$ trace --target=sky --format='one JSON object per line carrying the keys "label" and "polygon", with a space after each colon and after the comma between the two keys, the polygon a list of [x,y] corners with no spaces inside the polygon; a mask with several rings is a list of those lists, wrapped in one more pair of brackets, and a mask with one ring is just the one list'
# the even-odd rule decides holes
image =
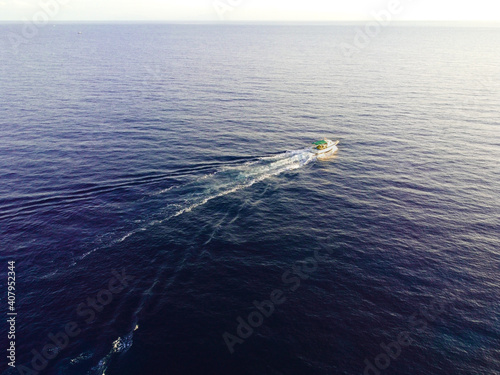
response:
{"label": "sky", "polygon": [[127,20],[178,21],[345,21],[372,20],[377,14],[390,11],[392,20],[411,21],[489,21],[500,22],[500,1],[491,0],[323,0],[0,0],[0,21],[20,21],[31,20],[42,12],[46,14],[51,21],[79,21],[96,20],[123,21]]}

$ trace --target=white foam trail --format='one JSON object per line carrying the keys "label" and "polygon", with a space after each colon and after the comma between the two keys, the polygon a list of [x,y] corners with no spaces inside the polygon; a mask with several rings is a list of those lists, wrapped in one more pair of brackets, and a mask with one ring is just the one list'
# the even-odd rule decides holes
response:
{"label": "white foam trail", "polygon": [[175,213],[172,217],[175,217],[180,215],[184,213],[192,211],[193,209],[202,205],[213,199],[224,196],[225,195],[236,192],[237,191],[244,187],[245,186],[238,187],[238,186],[231,189],[212,196],[207,197],[205,198],[201,201],[197,203],[195,203],[188,207],[182,209]]}
{"label": "white foam trail", "polygon": [[175,189],[175,186],[171,186],[165,189],[163,189],[157,192],[150,194],[150,196],[154,196],[158,195],[163,194],[173,189],[174,187]]}
{"label": "white foam trail", "polygon": [[[263,157],[257,160],[234,166],[234,165],[224,167],[217,171],[208,174],[198,178],[194,181],[181,186],[177,186],[175,191],[184,199],[184,203],[173,202],[168,205],[165,211],[163,218],[156,218],[144,226],[133,230],[125,234],[118,240],[114,243],[121,243],[131,236],[155,225],[163,223],[173,218],[192,211],[194,209],[201,206],[214,199],[222,197],[248,187],[272,177],[283,173],[289,171],[298,169],[308,164],[316,159],[316,155],[307,149],[290,151],[280,154],[267,157]],[[155,194],[168,194],[174,187],[170,187]],[[178,199],[178,196],[171,199]]]}
{"label": "white foam trail", "polygon": [[88,351],[87,351],[80,354],[76,357],[70,360],[70,364],[73,365],[75,365],[87,360],[91,359],[93,355],[92,352]]}
{"label": "white foam trail", "polygon": [[123,337],[119,337],[112,343],[112,347],[109,353],[103,358],[99,362],[99,363],[88,372],[87,375],[105,375],[111,361],[114,357],[120,353],[125,353],[132,346],[133,342],[133,333],[140,327],[136,324],[134,330],[125,336]]}
{"label": "white foam trail", "polygon": [[134,230],[124,235],[124,236],[115,242],[120,243],[124,241],[132,235],[139,232],[146,230],[147,229],[143,227]]}
{"label": "white foam trail", "polygon": [[[225,172],[229,172],[239,171],[234,177],[231,173],[232,180],[227,182],[223,182],[221,186],[217,186],[217,173],[210,174],[208,177],[214,177],[212,183],[216,187],[207,186],[207,190],[215,190],[220,192],[206,196],[184,208],[176,212],[172,217],[175,217],[191,211],[195,208],[205,204],[213,199],[221,197],[251,186],[266,179],[280,174],[284,172],[297,169],[316,159],[315,155],[307,150],[290,151],[283,154],[262,158],[257,161],[245,163],[243,166],[223,168],[219,176]],[[206,180],[207,176],[203,176],[201,179]]]}

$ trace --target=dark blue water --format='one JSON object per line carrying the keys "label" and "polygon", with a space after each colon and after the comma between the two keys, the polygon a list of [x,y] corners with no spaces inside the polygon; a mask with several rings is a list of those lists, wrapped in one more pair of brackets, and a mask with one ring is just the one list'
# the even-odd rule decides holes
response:
{"label": "dark blue water", "polygon": [[[7,261],[17,261],[17,363],[19,371],[5,369],[6,331],[2,330],[2,374],[279,374],[500,374],[500,239],[500,94],[500,29],[389,27],[352,57],[344,55],[338,44],[354,40],[354,26],[51,25],[43,27],[14,54],[6,35],[21,32],[20,25],[0,26],[0,207],[2,311],[6,311]],[[317,160],[306,147],[325,136],[340,140],[338,153],[327,160]]]}

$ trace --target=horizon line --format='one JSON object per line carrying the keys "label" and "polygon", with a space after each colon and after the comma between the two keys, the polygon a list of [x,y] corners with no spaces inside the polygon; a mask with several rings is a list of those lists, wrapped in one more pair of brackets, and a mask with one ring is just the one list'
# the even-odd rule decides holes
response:
{"label": "horizon line", "polygon": [[[184,24],[215,25],[262,24],[290,24],[319,25],[352,25],[363,24],[367,22],[373,22],[373,19],[345,20],[153,20],[106,20],[91,19],[87,20],[54,20],[46,24],[93,24],[97,23],[102,24],[152,24]],[[389,27],[395,25],[410,24],[445,25],[449,26],[456,25],[460,25],[500,27],[500,21],[476,20],[395,20],[385,26]],[[0,20],[0,24],[24,24],[28,20]]]}

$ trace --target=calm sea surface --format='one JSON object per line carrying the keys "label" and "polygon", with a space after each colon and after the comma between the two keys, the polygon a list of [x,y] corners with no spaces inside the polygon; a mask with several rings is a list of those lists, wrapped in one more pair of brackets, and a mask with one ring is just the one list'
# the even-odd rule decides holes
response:
{"label": "calm sea surface", "polygon": [[[394,374],[431,375],[500,374],[500,28],[393,27],[384,29],[354,54],[346,54],[341,43],[355,43],[356,26],[48,25],[18,46],[17,55],[8,38],[23,31],[21,25],[1,25],[0,32],[0,206],[2,326],[6,327],[7,261],[16,261],[16,370],[7,368],[7,332],[2,328],[0,373],[116,375],[279,374]],[[324,136],[340,140],[338,153],[328,160],[317,160],[306,148]]]}

